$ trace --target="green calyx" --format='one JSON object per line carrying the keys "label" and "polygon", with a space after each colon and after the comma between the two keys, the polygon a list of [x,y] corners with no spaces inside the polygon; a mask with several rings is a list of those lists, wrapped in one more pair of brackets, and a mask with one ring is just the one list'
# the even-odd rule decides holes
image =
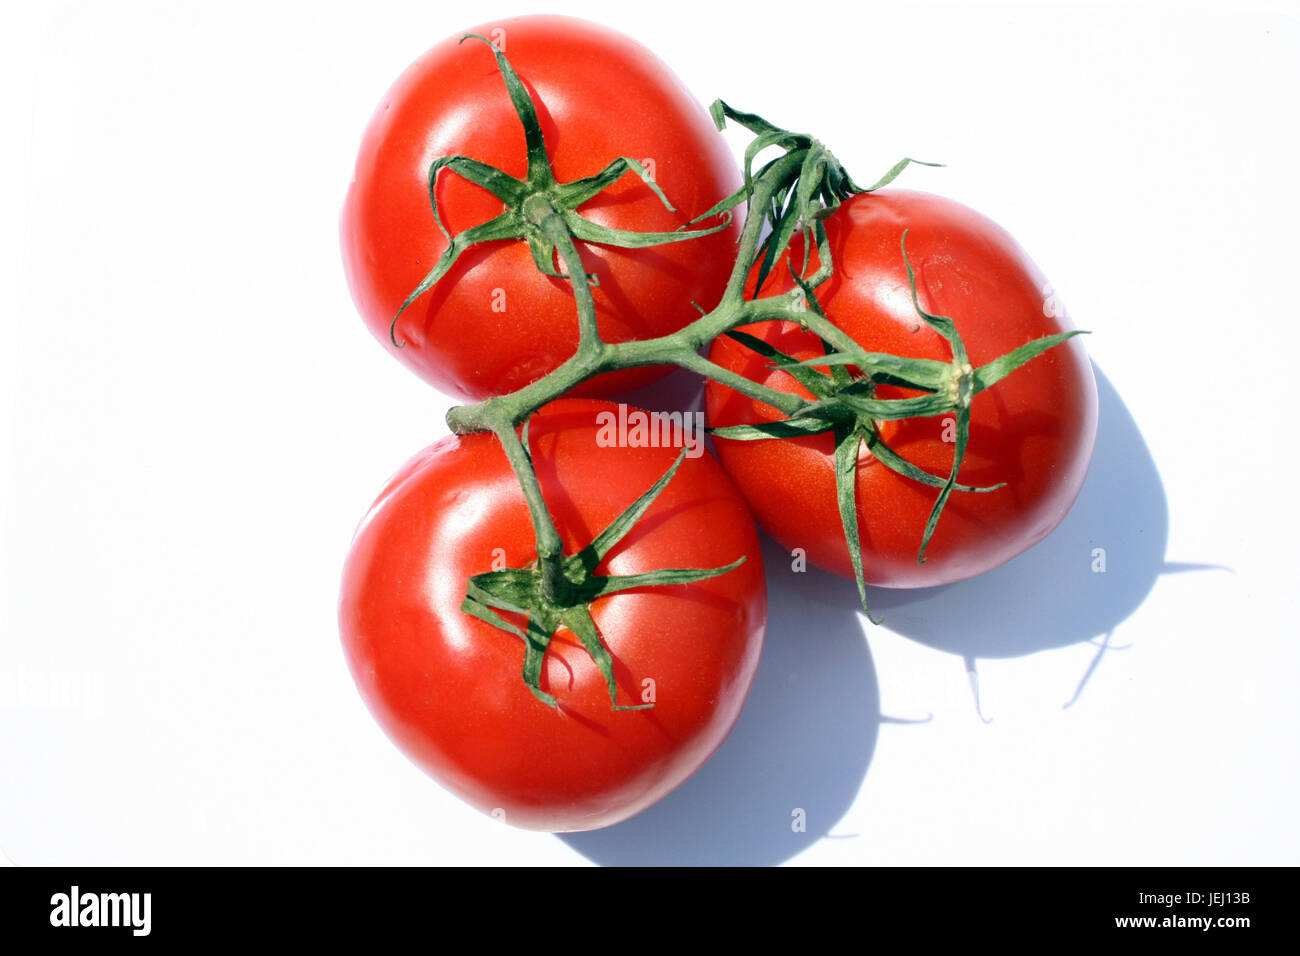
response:
{"label": "green calyx", "polygon": [[[596,570],[609,553],[630,531],[672,479],[685,456],[685,448],[665,474],[580,551],[566,556],[561,551],[539,559],[539,568],[508,568],[476,575],[469,580],[462,611],[520,638],[524,643],[523,681],[541,702],[558,709],[555,697],[541,689],[540,682],[544,655],[556,631],[563,626],[576,636],[603,674],[613,710],[637,710],[651,708],[654,704],[619,705],[612,657],[602,641],[589,607],[594,600],[629,589],[692,583],[725,574],[744,562],[744,556],[725,566],[711,569],[661,569],[630,575],[597,575]],[[527,618],[524,628],[500,616],[501,611]],[[547,574],[547,563],[559,574]],[[527,453],[526,428],[522,446]]]}
{"label": "green calyx", "polygon": [[[759,244],[760,266],[755,286],[755,295],[763,286],[774,265],[796,234],[813,232],[845,200],[856,194],[872,192],[889,184],[909,165],[942,166],[908,157],[900,160],[870,187],[859,187],[833,154],[813,136],[780,129],[756,114],[737,111],[720,99],[711,104],[710,112],[718,129],[723,130],[728,118],[755,134],[744,155],[744,185],[694,221],[700,221],[727,211],[742,203],[748,203],[751,218],[756,218],[771,229]],[[783,155],[769,161],[756,172],[753,165],[759,153],[771,147],[783,149]],[[754,203],[755,185],[760,179],[770,182],[771,186],[761,203]],[[830,274],[828,264],[825,273],[809,279],[814,286]],[[807,248],[805,243],[805,272]]]}
{"label": "green calyx", "polygon": [[[721,222],[711,227],[670,232],[638,232],[608,228],[583,217],[576,210],[628,173],[634,173],[651,189],[670,212],[676,210],[641,163],[629,157],[617,157],[596,175],[561,184],[555,179],[536,110],[526,88],[503,53],[485,37],[469,33],[460,40],[473,39],[487,44],[492,50],[512,103],[524,129],[527,153],[527,172],[522,181],[478,160],[458,154],[433,160],[428,173],[428,193],[437,226],[449,244],[428,274],[402,303],[390,326],[390,339],[396,348],[405,346],[397,337],[397,323],[403,313],[450,271],[463,252],[478,242],[521,239],[527,240],[534,264],[543,274],[558,278],[570,278],[555,267],[557,245],[575,240],[628,248],[641,248],[703,237],[727,228],[731,218],[730,212],[720,212]],[[446,169],[483,188],[502,201],[506,209],[497,217],[452,236],[442,221],[436,194],[438,177]],[[596,285],[595,276],[584,277]]]}

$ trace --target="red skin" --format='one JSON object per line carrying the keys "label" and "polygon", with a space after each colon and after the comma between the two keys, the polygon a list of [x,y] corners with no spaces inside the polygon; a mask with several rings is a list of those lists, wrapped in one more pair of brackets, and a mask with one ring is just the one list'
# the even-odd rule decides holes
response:
{"label": "red skin", "polygon": [[[456,35],[435,46],[409,67],[389,90],[365,132],[340,222],[344,265],[354,300],[369,329],[392,354],[432,385],[447,393],[474,400],[518,389],[556,367],[575,352],[578,340],[576,308],[568,281],[541,275],[534,265],[526,242],[503,240],[472,247],[443,279],[405,312],[397,324],[398,350],[388,338],[393,317],[448,245],[436,225],[427,192],[427,168],[437,156],[458,154],[481,160],[521,179],[526,171],[525,137],[488,46]],[[493,22],[465,31],[492,38],[504,29],[506,54],[535,100],[556,178],[562,183],[595,174],[618,156],[654,160],[654,179],[678,211],[670,212],[639,177],[631,172],[579,210],[587,217],[609,227],[641,231],[674,231],[740,186],[737,163],[706,112],[662,62],[632,39],[592,23],[556,16],[530,16]],[[578,245],[587,270],[600,278],[594,293],[601,336],[611,342],[670,334],[699,316],[691,301],[707,309],[717,304],[734,260],[739,221],[712,236],[640,250]],[[453,234],[493,218],[504,210],[500,199],[444,170],[437,191],[443,222]],[[579,394],[614,394],[660,378],[668,369],[653,367],[607,374],[584,384]]]}
{"label": "red skin", "polygon": [[[996,568],[1044,538],[1060,522],[1076,498],[1086,474],[1096,432],[1097,400],[1093,371],[1078,337],[1035,359],[974,399],[969,443],[959,480],[976,486],[1007,482],[1004,488],[985,494],[953,492],[920,566],[915,558],[937,490],[897,475],[862,450],[857,466],[857,501],[865,580],[874,585],[905,588],[943,585]],[[904,228],[923,309],[953,318],[976,368],[1029,340],[1073,328],[1066,319],[1044,314],[1048,283],[1011,236],[987,218],[949,199],[918,192],[892,189],[851,198],[826,224],[834,265],[833,276],[817,293],[827,316],[868,350],[951,361],[948,343],[922,322],[914,310],[899,244]],[[804,548],[809,562],[844,577],[853,577],[835,494],[832,436],[825,434],[797,440],[715,441],[717,452],[760,524],[786,548]],[[942,440],[943,417],[883,423],[882,437],[897,452],[933,474],[945,476],[952,466],[954,444]],[[705,394],[710,427],[767,421],[783,417],[769,407],[710,381]],[[809,394],[784,372],[771,372],[766,360],[728,338],[718,338],[710,351],[711,360],[775,388]],[[743,329],[803,361],[823,353],[815,338],[792,324],[772,322]],[[764,297],[794,289],[784,260],[764,286]],[[912,393],[882,386],[879,397],[902,397]],[[802,245],[796,242],[793,254],[801,261]]]}
{"label": "red skin", "polygon": [[[598,573],[628,574],[668,567],[717,568],[745,555],[745,564],[721,576],[692,584],[632,591],[593,601],[592,616],[615,661],[619,704],[640,704],[644,677],[656,681],[656,706],[642,711],[612,711],[604,679],[575,636],[558,630],[546,654],[540,688],[556,696],[559,711],[540,702],[522,682],[523,641],[460,611],[468,576],[493,570],[494,548],[503,549],[505,566],[525,567],[536,560],[534,535],[522,494],[496,437],[477,434],[443,439],[412,458],[391,480],[357,530],[343,573],[340,620],[344,650],[359,691],[386,732],[408,756],[449,790],[487,814],[500,808],[513,826],[554,831],[595,829],[621,821],[657,801],[693,773],[721,744],[738,718],[759,662],[766,611],[765,586],[757,533],[739,494],[712,455],[686,461],[638,525],[611,551]],[[595,413],[616,406],[587,400],[560,400],[534,417],[529,439],[538,476],[568,554],[581,547],[651,486],[672,464],[677,448],[597,447]]]}

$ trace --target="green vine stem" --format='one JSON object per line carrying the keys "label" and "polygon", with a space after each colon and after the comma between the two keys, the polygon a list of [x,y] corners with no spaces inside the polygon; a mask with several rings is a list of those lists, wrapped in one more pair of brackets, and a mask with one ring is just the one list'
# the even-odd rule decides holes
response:
{"label": "green vine stem", "polygon": [[[568,556],[551,517],[528,450],[527,421],[533,412],[598,374],[643,366],[676,364],[766,404],[786,417],[782,420],[713,430],[731,440],[774,440],[829,431],[833,436],[838,505],[862,606],[869,617],[856,508],[856,469],[862,449],[902,476],[939,490],[918,547],[919,563],[953,492],[989,493],[1002,486],[975,487],[959,484],[958,475],[969,440],[970,408],[975,395],[1077,332],[1036,339],[977,369],[971,366],[954,320],[922,310],[904,231],[899,244],[917,315],[950,344],[952,362],[868,352],[823,313],[815,292],[834,269],[823,221],[847,198],[884,187],[917,159],[902,159],[871,186],[859,187],[823,143],[717,101],[709,109],[719,130],[731,119],[755,134],[744,155],[744,185],[688,225],[718,219],[716,225],[667,233],[638,233],[602,227],[582,217],[576,209],[627,173],[639,175],[670,210],[669,200],[634,159],[618,157],[595,176],[562,185],[554,178],[534,104],[502,51],[491,49],[525,133],[529,170],[522,181],[464,155],[435,159],[429,170],[429,195],[436,221],[448,241],[448,249],[400,308],[391,325],[394,345],[401,314],[445,275],[462,252],[478,241],[526,239],[540,271],[570,281],[578,317],[579,342],[573,355],[547,375],[511,393],[450,409],[445,420],[453,433],[492,432],[499,438],[529,508],[537,544],[537,568],[500,570],[475,576],[468,584],[463,610],[525,640],[524,682],[539,699],[553,707],[557,701],[540,689],[542,654],[558,626],[570,628],[605,675],[613,708],[620,709],[609,654],[601,643],[588,604],[598,596],[627,588],[683,583],[724,574],[739,563],[712,569],[665,569],[619,579],[595,574],[608,549],[628,532],[675,473],[683,458],[588,546]],[[736,206],[744,203],[748,211],[731,276],[717,306],[677,332],[647,340],[607,343],[599,335],[592,285],[578,250],[577,241],[638,248],[699,238],[725,228]],[[953,465],[946,476],[930,475],[891,449],[880,436],[879,422],[954,413],[957,431]],[[437,177],[451,171],[489,190],[506,205],[499,217],[451,237],[443,226],[436,199]],[[700,352],[725,333],[794,377],[812,397],[774,389],[714,364]],[[802,363],[737,330],[741,325],[780,320],[803,326],[821,339],[826,354]],[[797,293],[759,299],[758,292],[797,234],[803,236],[803,262],[788,264]],[[873,393],[878,384],[902,385],[920,395],[884,400]],[[780,154],[755,170],[758,154],[772,147]],[[526,629],[501,617],[498,611],[527,616]],[[816,248],[820,266],[809,274],[811,250]],[[745,288],[757,269],[751,298]]]}

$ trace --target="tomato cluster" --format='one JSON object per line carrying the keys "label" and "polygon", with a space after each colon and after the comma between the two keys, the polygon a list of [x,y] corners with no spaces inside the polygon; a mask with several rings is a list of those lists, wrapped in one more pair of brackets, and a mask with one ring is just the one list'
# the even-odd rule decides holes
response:
{"label": "tomato cluster", "polygon": [[[610,826],[660,799],[708,760],[738,719],[759,662],[767,594],[755,523],[829,572],[890,588],[939,585],[985,572],[1033,546],[1060,522],[1083,484],[1096,428],[1096,394],[1090,365],[1035,266],[1006,232],[963,205],[917,191],[859,189],[814,140],[776,130],[757,117],[714,106],[788,153],[744,177],[708,115],[662,63],[630,38],[563,17],[523,17],[483,26],[435,46],[396,80],[367,127],[342,216],[343,259],[352,294],[365,323],[399,360],[436,387],[480,403],[449,414],[454,433],[416,455],[389,481],[361,523],[345,563],[339,621],[348,664],[367,705],[401,750],[457,796],[517,826],[560,831]],[[619,407],[598,400],[660,375],[668,362],[703,372],[717,459],[665,420],[659,442],[609,435]]]}

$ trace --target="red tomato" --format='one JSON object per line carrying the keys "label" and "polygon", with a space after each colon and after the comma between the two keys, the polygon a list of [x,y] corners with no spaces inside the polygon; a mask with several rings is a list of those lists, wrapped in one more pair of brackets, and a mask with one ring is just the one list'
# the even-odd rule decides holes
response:
{"label": "red tomato", "polygon": [[[401,350],[390,342],[390,324],[404,300],[421,282],[448,244],[435,223],[427,188],[428,168],[435,157],[458,154],[482,161],[522,179],[526,170],[525,137],[490,49],[459,34],[435,46],[408,68],[388,92],[365,132],[341,220],[344,265],[354,300],[371,332],[403,363],[442,391],[477,400],[523,387],[572,356],[579,338],[576,306],[568,280],[543,276],[534,265],[526,241],[500,240],[476,246],[434,287],[404,312],[395,329]],[[528,16],[486,24],[470,30],[499,44],[534,98],[557,181],[564,182],[593,175],[622,155],[643,162],[677,211],[671,213],[643,180],[630,173],[580,208],[583,215],[611,229],[673,232],[740,186],[736,162],[706,112],[662,62],[626,36],[581,20],[551,16]],[[599,276],[594,293],[601,336],[612,342],[665,335],[699,317],[692,301],[707,309],[718,303],[734,260],[738,223],[710,236],[639,250],[578,244],[588,272]],[[443,170],[436,187],[442,220],[453,234],[498,216],[504,205],[485,190]],[[667,370],[660,367],[612,373],[584,384],[581,394],[610,394],[652,381]]]}
{"label": "red tomato", "polygon": [[[619,704],[641,704],[653,680],[653,709],[613,711],[604,677],[573,634],[561,628],[546,653],[540,688],[557,699],[558,710],[541,703],[522,682],[523,641],[460,611],[468,577],[504,566],[522,568],[536,561],[535,539],[523,497],[497,438],[486,434],[445,438],[412,458],[391,480],[358,528],[343,573],[339,626],[353,677],[372,712],[402,751],[443,785],[474,806],[520,827],[557,831],[594,829],[615,823],[653,804],[693,773],[720,745],[739,716],[759,659],[766,612],[765,584],[756,530],[735,487],[711,455],[687,459],[641,520],[602,562],[596,573],[631,574],[662,568],[717,568],[745,556],[744,564],[717,577],[684,585],[637,589],[600,598],[590,604],[593,618],[615,662]],[[539,480],[569,554],[585,545],[665,473],[680,450],[666,447],[599,447],[597,413],[617,406],[572,398],[550,404],[532,419],[529,441]]]}
{"label": "red tomato", "polygon": [[[1063,519],[1083,484],[1095,438],[1097,397],[1092,368],[1078,337],[1045,353],[973,399],[969,444],[959,480],[974,485],[1008,484],[989,493],[953,492],[921,564],[917,562],[918,546],[938,490],[897,475],[861,448],[857,469],[857,503],[865,581],[886,587],[918,587],[946,584],[990,570],[1042,540]],[[817,294],[826,316],[869,351],[951,361],[948,342],[922,322],[914,308],[899,243],[908,228],[907,253],[917,273],[918,300],[926,312],[952,317],[976,367],[1035,338],[1070,329],[1048,283],[1008,233],[975,211],[945,198],[913,191],[886,190],[852,197],[826,221],[834,272]],[[751,441],[716,440],[717,453],[763,527],[788,549],[803,548],[811,563],[846,577],[853,577],[835,494],[832,437],[825,433],[805,438]],[[881,438],[896,451],[936,476],[947,477],[954,457],[952,416],[881,423]],[[808,395],[787,373],[772,371],[766,358],[725,337],[715,340],[709,355],[714,362],[778,389]],[[707,416],[711,427],[771,421],[785,416],[712,381],[707,388]],[[743,329],[802,361],[824,353],[817,338],[790,323],[768,322]],[[765,285],[763,296],[787,293],[795,287],[782,260]],[[893,399],[917,393],[881,385],[876,396]],[[802,247],[797,241],[790,252],[801,263]]]}

